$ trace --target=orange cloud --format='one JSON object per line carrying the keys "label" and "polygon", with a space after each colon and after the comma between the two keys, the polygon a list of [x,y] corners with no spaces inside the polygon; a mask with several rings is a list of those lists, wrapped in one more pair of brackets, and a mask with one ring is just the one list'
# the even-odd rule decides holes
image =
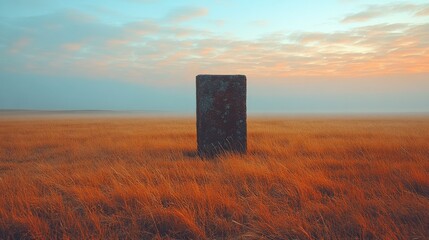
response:
{"label": "orange cloud", "polygon": [[181,7],[183,8],[178,8],[172,11],[167,17],[169,21],[177,22],[181,22],[188,21],[192,19],[204,16],[208,14],[208,9],[204,8],[196,7]]}
{"label": "orange cloud", "polygon": [[[229,74],[240,73],[256,79],[277,79],[309,77],[338,78],[401,75],[421,73],[429,73],[429,24],[382,24],[353,28],[349,30],[329,33],[321,32],[300,32],[296,33],[279,32],[266,35],[254,40],[239,39],[230,35],[227,37],[203,30],[180,26],[174,24],[146,20],[117,26],[102,24],[96,21],[91,23],[78,21],[74,18],[66,18],[62,24],[68,24],[61,27],[65,31],[44,29],[21,33],[18,38],[5,45],[10,47],[6,50],[16,53],[10,58],[14,65],[3,62],[2,69],[16,69],[72,76],[77,75],[118,79],[130,81],[142,81],[160,84],[167,82],[179,82],[191,79],[198,73],[210,73]],[[71,28],[82,30],[71,33],[67,32]],[[33,28],[29,26],[17,26],[17,29]],[[51,16],[48,20],[40,19],[42,23],[51,21]],[[55,39],[51,36],[62,36]],[[31,66],[23,64],[31,62]]]}
{"label": "orange cloud", "polygon": [[428,14],[429,4],[414,4],[396,3],[398,4],[378,5],[372,5],[368,6],[365,10],[355,13],[349,15],[343,18],[342,22],[345,23],[364,22],[373,19],[393,14],[398,13],[411,13],[417,16],[427,16]]}
{"label": "orange cloud", "polygon": [[21,51],[31,43],[31,39],[24,37],[22,37],[13,42],[9,48],[8,52],[9,51],[11,53],[17,53]]}
{"label": "orange cloud", "polygon": [[63,44],[62,47],[64,49],[71,52],[75,52],[80,50],[81,49],[83,45],[79,43],[66,43],[68,44]]}
{"label": "orange cloud", "polygon": [[415,13],[417,14],[414,15],[419,16],[429,16],[429,6],[426,7]]}

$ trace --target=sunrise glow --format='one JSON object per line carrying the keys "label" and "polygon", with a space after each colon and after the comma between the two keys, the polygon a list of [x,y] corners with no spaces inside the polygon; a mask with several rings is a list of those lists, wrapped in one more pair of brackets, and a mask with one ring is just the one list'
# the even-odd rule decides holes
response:
{"label": "sunrise glow", "polygon": [[[36,1],[11,1],[3,3],[0,12],[0,50],[2,57],[0,61],[0,109],[85,109],[152,110],[183,112],[194,112],[193,97],[195,76],[201,73],[226,74],[245,74],[249,80],[249,112],[348,112],[429,112],[429,3],[417,0],[404,2],[388,1],[326,1],[293,3],[286,1],[170,1],[166,0],[88,1],[63,2],[59,1],[40,0]],[[276,104],[270,104],[271,92],[275,92]],[[140,89],[141,95],[130,93],[130,89]],[[120,96],[106,104],[104,98]],[[337,100],[349,106],[337,107]],[[290,93],[295,87],[303,91]],[[375,94],[373,89],[383,89]]]}

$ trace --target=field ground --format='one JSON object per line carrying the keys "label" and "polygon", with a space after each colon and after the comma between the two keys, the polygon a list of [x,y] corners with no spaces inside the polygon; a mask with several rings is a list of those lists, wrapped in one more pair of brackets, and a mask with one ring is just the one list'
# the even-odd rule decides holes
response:
{"label": "field ground", "polygon": [[99,118],[16,119],[8,118],[0,119],[0,239],[116,239],[178,238],[203,239],[243,238],[251,239],[429,239],[429,117],[400,118],[274,118],[270,119],[250,118],[248,126],[248,154],[244,156],[229,154],[214,160],[201,160],[195,155],[196,143],[195,120],[183,118]]}

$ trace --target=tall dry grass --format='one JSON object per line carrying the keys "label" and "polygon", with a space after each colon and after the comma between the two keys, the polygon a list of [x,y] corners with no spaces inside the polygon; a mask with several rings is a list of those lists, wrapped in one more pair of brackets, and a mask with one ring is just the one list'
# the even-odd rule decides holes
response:
{"label": "tall dry grass", "polygon": [[22,120],[4,119],[0,121],[0,239],[136,239],[159,238],[220,239],[224,238],[269,239],[429,239],[429,118],[365,119],[251,119],[248,128],[249,154],[242,156],[229,154],[214,160],[202,160],[195,156],[195,122],[189,119],[111,118],[94,119],[44,119]]}

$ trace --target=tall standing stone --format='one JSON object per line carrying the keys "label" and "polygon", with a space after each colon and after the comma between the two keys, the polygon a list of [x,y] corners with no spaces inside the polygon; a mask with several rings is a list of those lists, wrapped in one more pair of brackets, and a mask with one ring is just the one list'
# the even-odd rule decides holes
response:
{"label": "tall standing stone", "polygon": [[246,76],[242,75],[199,75],[196,77],[197,99],[197,136],[198,152],[200,156],[207,157],[212,157],[218,154],[226,151],[244,153],[247,151],[247,133],[246,110]]}

